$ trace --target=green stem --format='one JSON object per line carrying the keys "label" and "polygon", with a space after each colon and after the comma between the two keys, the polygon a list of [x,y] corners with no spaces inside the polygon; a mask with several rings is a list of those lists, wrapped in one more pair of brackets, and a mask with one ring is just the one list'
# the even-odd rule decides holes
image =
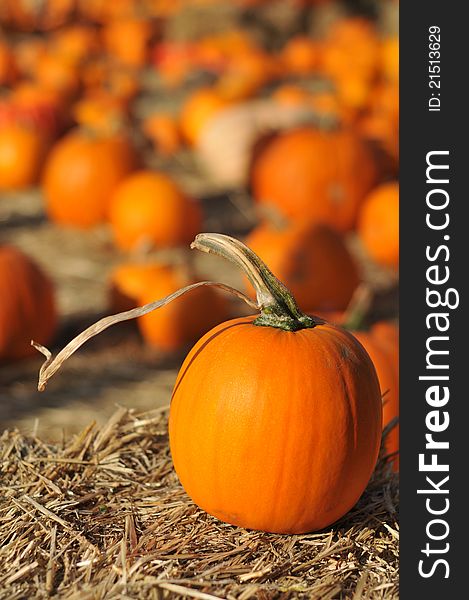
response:
{"label": "green stem", "polygon": [[242,270],[254,287],[261,313],[254,322],[255,325],[276,327],[288,331],[296,331],[307,328],[311,328],[322,322],[318,319],[316,320],[300,311],[293,296],[284,284],[280,282],[257,255],[240,241],[227,235],[212,233],[204,233],[197,235],[190,247],[217,255],[232,262]]}

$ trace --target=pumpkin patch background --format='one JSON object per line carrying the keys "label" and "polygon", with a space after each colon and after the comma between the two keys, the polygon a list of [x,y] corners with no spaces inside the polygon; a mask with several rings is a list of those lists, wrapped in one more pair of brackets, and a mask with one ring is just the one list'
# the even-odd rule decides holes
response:
{"label": "pumpkin patch background", "polygon": [[[167,406],[179,367],[192,344],[217,323],[252,312],[240,302],[211,288],[202,288],[139,320],[109,329],[78,352],[43,394],[36,392],[37,372],[43,358],[27,346],[32,337],[54,352],[99,317],[158,299],[193,281],[208,279],[222,282],[253,295],[240,273],[216,258],[188,250],[197,232],[224,232],[247,242],[293,292],[301,308],[348,326],[369,350],[383,388],[387,421],[398,413],[398,116],[398,2],[394,0],[250,0],[122,0],[107,2],[96,0],[2,0],[0,8],[0,399],[1,428],[31,432],[45,440],[69,439],[94,420],[102,427],[115,412],[116,405],[143,412]],[[389,551],[389,573],[369,584],[371,598],[391,598],[396,593],[395,548]],[[11,255],[25,255],[20,275],[12,276]],[[343,589],[344,598],[351,597],[359,578],[355,572]],[[397,429],[392,430],[385,453],[397,451]],[[373,593],[383,580],[387,587]]]}

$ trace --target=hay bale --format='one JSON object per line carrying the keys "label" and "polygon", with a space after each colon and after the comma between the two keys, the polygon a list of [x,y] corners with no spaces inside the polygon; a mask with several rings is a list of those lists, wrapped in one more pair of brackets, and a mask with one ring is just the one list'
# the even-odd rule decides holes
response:
{"label": "hay bale", "polygon": [[92,424],[80,434],[60,444],[47,443],[37,437],[23,435],[16,430],[5,431],[0,439],[0,598],[11,600],[23,598],[98,599],[223,598],[240,600],[257,599],[384,599],[397,598],[398,574],[398,481],[383,456],[366,491],[354,509],[336,524],[322,532],[304,535],[279,535],[250,531],[225,524],[201,511],[184,493],[173,470],[168,444],[166,409],[138,415],[120,407],[102,428]]}

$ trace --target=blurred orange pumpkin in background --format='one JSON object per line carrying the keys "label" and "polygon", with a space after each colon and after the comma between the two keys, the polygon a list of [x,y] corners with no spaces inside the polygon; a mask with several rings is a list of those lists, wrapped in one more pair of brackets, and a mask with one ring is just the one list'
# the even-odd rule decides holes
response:
{"label": "blurred orange pumpkin in background", "polygon": [[281,51],[280,58],[285,68],[289,74],[298,75],[310,75],[318,68],[320,61],[320,45],[309,37],[298,35],[289,39]]}
{"label": "blurred orange pumpkin in background", "polygon": [[377,187],[367,196],[360,211],[358,226],[359,236],[367,252],[378,264],[397,269],[399,261],[399,186],[397,182],[388,182]]}
{"label": "blurred orange pumpkin in background", "polygon": [[103,30],[103,35],[104,45],[109,55],[118,62],[131,67],[143,67],[149,59],[149,43],[154,31],[152,24],[149,20],[141,18],[126,18],[112,20],[106,24]]}
{"label": "blurred orange pumpkin in background", "polygon": [[323,130],[311,127],[305,127],[280,134],[267,144],[254,159],[252,170],[252,189],[255,200],[262,204],[273,204],[284,216],[296,219],[305,219],[328,224],[332,227],[342,232],[350,230],[355,226],[359,208],[366,195],[379,180],[378,166],[372,151],[359,135],[348,129],[340,129]]}
{"label": "blurred orange pumpkin in background", "polygon": [[181,132],[179,126],[178,119],[169,113],[158,112],[150,115],[143,122],[143,130],[146,135],[151,141],[155,150],[165,156],[170,156],[180,149],[182,143]]}
{"label": "blurred orange pumpkin in background", "polygon": [[0,124],[0,190],[17,190],[29,187],[37,183],[47,152],[47,140],[42,132],[33,126],[13,122],[9,124]]}
{"label": "blurred orange pumpkin in background", "polygon": [[198,89],[188,96],[183,105],[180,116],[180,125],[181,131],[186,141],[191,145],[195,145],[199,138],[203,128],[209,119],[219,111],[231,104],[231,100],[223,98],[216,90],[209,87],[203,87]]}
{"label": "blurred orange pumpkin in background", "polygon": [[131,250],[142,244],[147,244],[159,247],[172,247],[190,243],[195,236],[200,231],[202,218],[200,207],[196,201],[188,197],[168,174],[146,170],[141,170],[124,179],[115,189],[111,200],[109,218],[113,233],[115,242],[118,247],[125,250]]}
{"label": "blurred orange pumpkin in background", "polygon": [[91,25],[87,24],[74,23],[54,31],[50,38],[51,50],[55,54],[59,55],[64,60],[75,65],[81,64],[85,59],[89,60],[93,56],[97,55],[100,49],[100,45],[99,35],[97,29]]}
{"label": "blurred orange pumpkin in background", "polygon": [[49,343],[56,330],[57,318],[54,290],[52,282],[35,261],[14,246],[4,244],[0,246],[0,362],[7,360],[15,360],[35,354],[36,350],[31,345],[31,340],[44,344]]}
{"label": "blurred orange pumpkin in background", "polygon": [[47,214],[51,220],[57,223],[85,228],[91,227],[106,220],[112,194],[120,181],[133,171],[138,163],[138,158],[132,145],[125,134],[119,133],[111,135],[91,132],[79,128],[72,130],[55,144],[46,163],[42,180]]}
{"label": "blurred orange pumpkin in background", "polygon": [[[193,290],[189,293],[180,297],[170,304],[158,310],[143,316],[137,320],[138,326],[146,342],[162,350],[169,351],[176,351],[193,342],[213,327],[226,319],[228,315],[228,307],[225,297],[212,287],[204,286]],[[152,276],[138,298],[137,304],[141,305],[162,298],[187,285],[200,281],[200,277],[196,277],[195,273],[190,275],[183,269],[176,267],[163,267],[157,276]]]}
{"label": "blurred orange pumpkin in background", "polygon": [[9,85],[14,82],[18,75],[18,69],[14,52],[7,43],[7,42],[0,38],[0,85]]}
{"label": "blurred orange pumpkin in background", "polygon": [[34,72],[34,79],[43,87],[57,92],[65,99],[69,99],[75,96],[78,92],[81,84],[78,70],[76,66],[57,55],[50,52],[40,58]]}

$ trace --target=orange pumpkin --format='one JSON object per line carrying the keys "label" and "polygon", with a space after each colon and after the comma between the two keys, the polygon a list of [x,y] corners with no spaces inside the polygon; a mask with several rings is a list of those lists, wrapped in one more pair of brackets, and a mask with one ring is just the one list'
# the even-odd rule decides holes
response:
{"label": "orange pumpkin", "polygon": [[151,141],[156,151],[164,156],[170,156],[176,153],[180,148],[182,140],[180,131],[177,119],[168,113],[153,113],[143,121],[143,131]]}
{"label": "orange pumpkin", "polygon": [[[213,327],[227,318],[228,314],[228,307],[224,297],[212,287],[200,287],[192,291],[190,295],[180,297],[174,302],[157,311],[140,317],[137,321],[140,332],[147,343],[164,351],[176,351],[192,343]],[[194,276],[189,277],[182,269],[165,267],[160,270],[157,277],[153,276],[147,280],[146,284],[138,298],[137,305],[142,305],[170,294],[180,288],[196,281]]]}
{"label": "orange pumpkin", "polygon": [[102,90],[101,92],[89,93],[82,96],[71,108],[71,112],[75,121],[78,125],[86,127],[88,130],[103,134],[110,134],[117,129],[121,128],[128,122],[128,111],[125,102],[111,94]]}
{"label": "orange pumpkin", "polygon": [[275,136],[254,158],[252,169],[252,189],[255,200],[260,203],[272,204],[287,217],[311,220],[326,223],[340,231],[348,231],[355,226],[359,208],[364,198],[377,182],[379,174],[374,154],[365,142],[351,130],[339,129],[326,131],[311,127],[304,127]]}
{"label": "orange pumpkin", "polygon": [[44,169],[43,186],[47,213],[50,219],[56,223],[87,228],[102,222],[107,218],[111,195],[119,183],[134,170],[138,163],[138,159],[129,140],[124,134],[102,135],[75,128],[56,143],[50,153]]}
{"label": "orange pumpkin", "polygon": [[[303,533],[324,528],[343,516],[360,497],[374,468],[380,444],[382,415],[379,385],[371,360],[361,344],[349,333],[320,319],[308,317],[300,312],[288,291],[238,243],[235,247],[237,265],[247,265],[263,301],[260,317],[239,318],[218,325],[198,341],[186,358],[178,374],[171,401],[169,425],[170,447],[175,469],[185,490],[198,506],[221,520],[243,527],[279,533]],[[200,249],[203,242],[219,254],[233,257],[233,242],[226,242],[226,236],[205,234],[198,236]]]}
{"label": "orange pumpkin", "polygon": [[337,21],[330,29],[322,46],[321,57],[321,69],[326,76],[334,81],[339,81],[343,78],[353,77],[368,81],[374,79],[380,70],[381,62],[380,43],[374,23],[362,17],[347,17]]}
{"label": "orange pumpkin", "polygon": [[370,83],[359,76],[349,75],[351,76],[345,75],[336,83],[336,92],[339,103],[349,110],[355,119],[368,105],[371,92],[371,87]]}
{"label": "orange pumpkin", "polygon": [[38,62],[34,75],[35,81],[41,86],[45,88],[56,92],[66,99],[72,98],[78,93],[80,86],[80,77],[76,66],[55,54],[47,53]]}
{"label": "orange pumpkin", "polygon": [[396,166],[395,171],[396,175],[399,158],[399,87],[394,83],[382,83],[373,87],[368,109],[360,118],[357,122],[357,128],[364,137],[371,140],[385,151],[393,160]]}
{"label": "orange pumpkin", "polygon": [[223,31],[202,37],[193,43],[193,49],[191,58],[196,66],[206,70],[218,73],[222,73],[228,68],[231,61],[236,60],[249,54],[253,53],[257,50],[251,38],[242,29],[231,29],[228,31]]}
{"label": "orange pumpkin", "polygon": [[110,62],[108,58],[102,56],[98,59],[83,65],[80,72],[83,83],[86,93],[99,94],[108,94],[121,101],[128,104],[138,93],[140,89],[140,83],[135,71],[130,68]]}
{"label": "orange pumpkin", "polygon": [[194,44],[189,42],[169,41],[164,40],[156,44],[152,52],[152,60],[164,86],[168,88],[175,88],[181,85],[194,67],[194,55],[195,49]]}
{"label": "orange pumpkin", "polygon": [[390,36],[381,41],[381,59],[382,63],[381,66],[384,77],[391,82],[398,83],[399,79],[399,40],[398,36]]}
{"label": "orange pumpkin", "polygon": [[109,279],[109,301],[111,312],[119,312],[128,310],[136,307],[138,303],[138,299],[143,293],[153,279],[157,279],[167,272],[168,267],[160,263],[150,262],[132,262],[121,264],[114,268],[111,273]]}
{"label": "orange pumpkin", "polygon": [[306,36],[297,35],[289,39],[280,54],[280,58],[288,74],[303,76],[309,75],[317,69],[319,63],[320,51],[320,47],[317,42]]}
{"label": "orange pumpkin", "polygon": [[131,67],[143,67],[149,59],[149,43],[154,31],[153,25],[150,20],[139,18],[112,19],[103,29],[103,37],[104,45],[109,55],[118,62]]}
{"label": "orange pumpkin", "polygon": [[231,101],[222,97],[215,89],[208,88],[200,88],[191,94],[186,100],[182,108],[180,116],[180,129],[186,141],[192,145],[196,144],[207,121],[219,111],[231,104]]}
{"label": "orange pumpkin", "polygon": [[312,94],[298,84],[291,84],[285,83],[278,86],[272,93],[272,99],[283,105],[303,106],[312,104]]}
{"label": "orange pumpkin", "polygon": [[249,50],[233,56],[229,62],[226,69],[219,78],[215,86],[218,93],[227,101],[236,102],[250,98],[259,93],[262,87],[279,75],[279,66],[272,56],[259,50]]}
{"label": "orange pumpkin", "polygon": [[371,258],[381,265],[392,268],[397,270],[399,263],[399,184],[395,182],[388,182],[377,187],[366,198],[360,211],[358,223],[358,233],[363,244]]}
{"label": "orange pumpkin", "polygon": [[28,36],[16,43],[14,47],[15,60],[21,74],[28,76],[28,77],[33,76],[37,66],[42,58],[47,52],[47,41],[42,37],[36,37]]}
{"label": "orange pumpkin", "polygon": [[37,182],[47,153],[48,143],[47,139],[42,131],[35,127],[13,122],[9,124],[1,124],[0,129],[0,190],[19,190],[33,185]]}
{"label": "orange pumpkin", "polygon": [[15,360],[29,356],[36,353],[30,343],[33,338],[37,343],[45,344],[49,342],[54,334],[56,327],[57,319],[53,285],[51,281],[33,260],[13,246],[1,245],[0,251],[0,360]]}
{"label": "orange pumpkin", "polygon": [[357,266],[340,235],[327,226],[307,223],[300,223],[278,228],[268,223],[264,223],[254,229],[246,238],[246,243],[269,267],[273,272],[291,291],[301,309],[308,312],[328,310],[340,310],[346,308],[360,280]]}
{"label": "orange pumpkin", "polygon": [[99,40],[97,30],[93,27],[89,25],[76,23],[60,29],[51,36],[51,47],[53,52],[72,64],[81,64],[85,59],[89,59],[97,54],[100,48]]}
{"label": "orange pumpkin", "polygon": [[170,177],[164,173],[142,170],[131,175],[125,179],[116,187],[111,200],[109,218],[113,232],[116,245],[121,249],[129,250],[141,243],[150,243],[158,247],[175,246],[188,243],[200,229],[201,221],[201,212],[198,203],[194,200],[190,199]]}
{"label": "orange pumpkin", "polygon": [[4,40],[0,38],[0,86],[6,85],[10,85],[14,82],[18,75],[18,69],[14,53],[8,44]]}
{"label": "orange pumpkin", "polygon": [[63,101],[57,93],[32,82],[27,81],[23,81],[13,87],[8,97],[5,101],[0,103],[1,109],[0,122],[11,122],[11,120],[28,126],[32,126],[43,132],[44,135],[52,140],[58,135],[65,125],[66,119],[66,112]]}

